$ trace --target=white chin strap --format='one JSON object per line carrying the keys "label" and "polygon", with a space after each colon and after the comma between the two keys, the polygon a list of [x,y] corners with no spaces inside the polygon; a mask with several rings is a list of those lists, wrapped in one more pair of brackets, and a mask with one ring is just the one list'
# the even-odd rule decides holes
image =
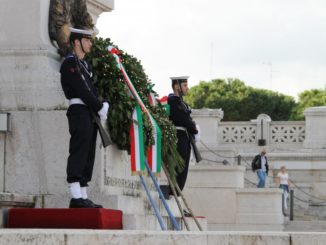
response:
{"label": "white chin strap", "polygon": [[179,95],[180,97],[184,96],[183,91],[182,93],[181,83],[178,82],[178,89]]}

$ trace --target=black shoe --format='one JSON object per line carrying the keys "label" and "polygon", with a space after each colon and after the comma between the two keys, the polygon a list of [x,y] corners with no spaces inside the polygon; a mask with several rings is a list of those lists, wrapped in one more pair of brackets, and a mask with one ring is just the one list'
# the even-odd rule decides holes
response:
{"label": "black shoe", "polygon": [[169,200],[170,199],[171,191],[170,186],[168,185],[160,185],[160,188],[163,195],[166,200]]}
{"label": "black shoe", "polygon": [[94,208],[103,208],[103,206],[98,204],[93,203],[90,199],[83,199],[84,201],[88,203],[88,204]]}
{"label": "black shoe", "polygon": [[183,209],[184,216],[187,217],[192,217],[192,216],[188,211],[184,210]]}
{"label": "black shoe", "polygon": [[76,198],[72,198],[70,201],[69,208],[94,208],[94,206],[90,205],[87,201],[81,198],[75,199]]}

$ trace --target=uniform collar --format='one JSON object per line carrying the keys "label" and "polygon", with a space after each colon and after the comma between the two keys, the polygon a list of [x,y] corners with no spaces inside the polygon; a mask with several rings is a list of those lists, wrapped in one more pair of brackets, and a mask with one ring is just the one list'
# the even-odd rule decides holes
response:
{"label": "uniform collar", "polygon": [[167,96],[170,97],[176,97],[181,98],[179,96],[173,93],[171,93]]}

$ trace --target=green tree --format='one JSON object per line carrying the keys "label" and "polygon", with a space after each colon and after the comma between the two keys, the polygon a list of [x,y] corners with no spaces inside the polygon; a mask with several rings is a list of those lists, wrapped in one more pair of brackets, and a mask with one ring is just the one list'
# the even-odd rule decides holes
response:
{"label": "green tree", "polygon": [[293,120],[303,120],[304,118],[303,112],[306,108],[316,106],[325,106],[326,104],[326,89],[313,89],[311,90],[306,90],[299,94],[299,101],[294,109],[290,119]]}
{"label": "green tree", "polygon": [[224,121],[245,121],[256,118],[259,114],[264,113],[268,114],[274,120],[289,120],[289,119],[296,104],[293,97],[267,90],[261,89],[257,89],[244,85],[246,84],[238,79],[230,79],[224,80],[220,79],[216,79],[209,82],[203,81],[198,85],[191,88],[185,99],[192,107],[197,109],[204,108],[222,108],[224,112]]}

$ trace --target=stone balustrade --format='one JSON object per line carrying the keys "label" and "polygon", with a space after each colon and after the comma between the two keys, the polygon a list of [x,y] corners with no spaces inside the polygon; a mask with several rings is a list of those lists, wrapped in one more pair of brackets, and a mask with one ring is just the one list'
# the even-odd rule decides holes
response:
{"label": "stone balustrade", "polygon": [[201,137],[202,141],[209,146],[214,148],[221,147],[225,148],[230,147],[251,148],[260,145],[260,140],[264,140],[264,145],[271,148],[275,147],[282,148],[291,148],[298,149],[302,148],[309,149],[321,149],[326,148],[326,132],[323,128],[326,122],[326,107],[315,107],[306,109],[304,113],[305,117],[305,121],[272,121],[268,115],[264,114],[260,114],[256,119],[249,121],[221,122],[223,115],[223,111],[210,109],[196,110],[193,111],[193,118],[203,129],[201,133]]}
{"label": "stone balustrade", "polygon": [[[248,144],[257,145],[260,138],[261,133],[259,133],[259,129],[260,125],[254,122],[219,122],[219,130],[218,141],[220,145],[235,144]],[[264,138],[267,145],[290,145],[295,144],[302,145],[305,139],[305,122],[299,121],[280,121],[276,122],[272,122],[266,125],[268,134],[267,133],[268,138]]]}

